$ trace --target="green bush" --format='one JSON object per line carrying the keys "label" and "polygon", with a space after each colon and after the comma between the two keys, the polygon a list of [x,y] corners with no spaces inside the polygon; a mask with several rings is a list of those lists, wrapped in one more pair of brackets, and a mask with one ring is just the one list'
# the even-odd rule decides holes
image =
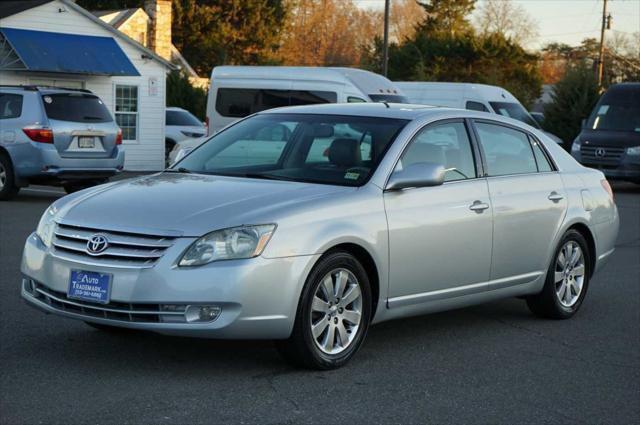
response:
{"label": "green bush", "polygon": [[187,76],[178,71],[173,71],[167,76],[166,85],[166,106],[180,107],[189,111],[199,119],[204,122],[206,115],[207,92],[203,89],[192,86]]}
{"label": "green bush", "polygon": [[599,98],[597,83],[593,70],[584,63],[581,63],[568,69],[565,75],[554,87],[551,95],[552,101],[544,109],[545,118],[544,123],[544,128],[562,139],[567,150],[580,131],[582,120],[588,117]]}

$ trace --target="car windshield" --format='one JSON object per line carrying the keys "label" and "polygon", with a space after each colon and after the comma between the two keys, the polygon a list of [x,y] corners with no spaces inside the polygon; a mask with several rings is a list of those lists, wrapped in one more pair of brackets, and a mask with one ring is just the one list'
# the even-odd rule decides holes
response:
{"label": "car windshield", "polygon": [[497,114],[512,118],[525,123],[535,128],[540,129],[539,124],[535,120],[526,110],[522,105],[518,103],[502,102],[489,102],[491,106]]}
{"label": "car windshield", "polygon": [[174,166],[176,170],[207,174],[294,181],[347,186],[361,186],[367,181],[399,132],[407,124],[407,120],[368,117],[304,114],[259,114],[242,121],[215,135]]}
{"label": "car windshield", "polygon": [[173,126],[202,126],[203,124],[194,116],[190,113],[186,111],[172,110],[166,110],[166,125]]}
{"label": "car windshield", "polygon": [[383,94],[369,94],[370,99],[374,102],[379,102],[402,103],[411,103],[406,97],[401,95]]}
{"label": "car windshield", "polygon": [[589,119],[588,128],[596,130],[633,131],[640,132],[640,101],[639,92],[630,90],[626,91],[619,90],[615,95],[605,96],[601,102],[597,105]]}
{"label": "car windshield", "polygon": [[58,94],[43,94],[42,98],[47,116],[50,119],[64,121],[91,123],[100,123],[113,121],[112,117],[103,102],[96,96],[90,94],[80,93],[62,93]]}

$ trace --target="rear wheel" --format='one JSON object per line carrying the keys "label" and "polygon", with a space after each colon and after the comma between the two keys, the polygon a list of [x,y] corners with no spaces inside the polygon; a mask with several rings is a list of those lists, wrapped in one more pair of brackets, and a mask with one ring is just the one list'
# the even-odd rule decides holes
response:
{"label": "rear wheel", "polygon": [[572,317],[579,309],[586,295],[588,287],[590,274],[590,255],[587,243],[582,234],[575,230],[569,230],[564,236],[557,249],[553,260],[548,271],[547,278],[543,290],[538,294],[527,298],[528,306],[534,314],[542,317],[554,319],[566,319]]}
{"label": "rear wheel", "polygon": [[4,154],[0,152],[0,201],[9,200],[17,194],[20,188],[16,186],[14,172],[12,164],[9,158]]}
{"label": "rear wheel", "polygon": [[319,261],[310,274],[305,284],[299,304],[293,331],[291,337],[287,340],[277,342],[277,348],[286,360],[296,365],[323,370],[338,368],[347,363],[355,354],[363,342],[367,332],[371,315],[371,291],[367,274],[357,259],[347,252],[337,251],[327,255]]}

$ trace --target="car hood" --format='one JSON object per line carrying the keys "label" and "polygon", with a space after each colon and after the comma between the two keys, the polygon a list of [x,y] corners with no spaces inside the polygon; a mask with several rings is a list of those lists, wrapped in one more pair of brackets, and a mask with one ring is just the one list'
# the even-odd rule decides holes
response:
{"label": "car hood", "polygon": [[579,136],[580,143],[587,145],[617,147],[625,147],[640,146],[640,132],[628,131],[596,130],[583,129]]}
{"label": "car hood", "polygon": [[355,188],[315,184],[194,174],[182,174],[163,173],[99,186],[62,198],[56,206],[59,210],[57,221],[61,223],[97,229],[171,236],[186,236],[197,237],[214,230],[246,224],[261,224],[275,221],[294,206],[302,202],[336,193],[356,190]]}

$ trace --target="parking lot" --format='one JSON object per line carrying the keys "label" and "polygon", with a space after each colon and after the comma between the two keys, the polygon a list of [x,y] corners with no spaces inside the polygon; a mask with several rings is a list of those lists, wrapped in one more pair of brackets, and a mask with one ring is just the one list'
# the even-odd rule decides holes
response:
{"label": "parking lot", "polygon": [[26,306],[19,298],[20,260],[23,243],[48,205],[63,193],[56,188],[37,187],[23,190],[14,201],[0,204],[0,423],[319,423],[527,423],[640,423],[640,186],[623,183],[614,185],[622,223],[616,251],[610,263],[592,281],[587,298],[578,316],[568,321],[540,320],[531,314],[522,300],[512,299],[460,310],[374,325],[360,353],[344,368],[326,373],[294,369],[282,362],[270,341],[243,342],[184,339],[139,332],[104,333],[79,322],[43,314]]}

